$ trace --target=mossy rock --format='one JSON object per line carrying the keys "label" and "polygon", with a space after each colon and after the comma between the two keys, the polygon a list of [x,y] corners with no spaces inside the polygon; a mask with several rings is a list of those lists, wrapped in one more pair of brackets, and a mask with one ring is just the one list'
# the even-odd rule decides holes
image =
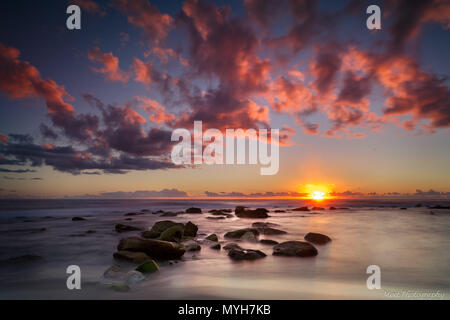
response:
{"label": "mossy rock", "polygon": [[155,223],[151,229],[151,231],[162,233],[163,232],[171,227],[175,226],[176,225],[181,225],[183,224],[172,222],[174,221],[166,220],[162,220],[164,221],[159,221]]}
{"label": "mossy rock", "polygon": [[184,232],[184,227],[181,225],[175,225],[171,227],[162,232],[159,239],[163,241],[178,242],[182,239]]}
{"label": "mossy rock", "polygon": [[151,273],[155,272],[159,270],[159,268],[157,264],[154,260],[148,260],[137,267],[135,270],[145,274],[146,273]]}

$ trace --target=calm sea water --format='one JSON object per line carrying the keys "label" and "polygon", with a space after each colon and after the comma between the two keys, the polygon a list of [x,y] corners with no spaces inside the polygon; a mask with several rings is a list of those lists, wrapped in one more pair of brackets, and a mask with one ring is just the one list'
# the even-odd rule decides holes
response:
{"label": "calm sea water", "polygon": [[[297,200],[208,200],[30,200],[24,201],[0,200],[0,299],[218,299],[360,299],[425,298],[433,295],[435,299],[450,299],[450,209],[428,209],[426,205],[450,205],[444,202],[424,201],[422,207],[414,207],[418,202],[393,200],[348,200],[307,203]],[[224,245],[223,235],[228,231],[251,226],[254,221],[274,222],[288,234],[280,236],[260,236],[278,241],[301,240],[307,232],[319,232],[329,236],[334,240],[325,246],[317,246],[319,253],[315,258],[272,257],[272,247],[256,243],[239,243],[246,248],[259,249],[268,254],[266,258],[255,261],[233,262],[224,250],[216,251],[204,246],[200,252],[185,254],[180,262],[172,265],[161,263],[159,272],[132,286],[130,292],[116,292],[103,285],[103,272],[114,264],[120,264],[125,271],[133,269],[133,265],[115,261],[112,257],[120,238],[138,234],[140,232],[118,233],[113,230],[116,223],[124,223],[148,229],[158,220],[191,221],[199,226],[199,239],[216,232]],[[208,220],[206,212],[211,209],[233,208],[237,205],[287,210],[283,213],[270,212],[271,218],[260,220],[232,218],[222,220]],[[132,217],[133,221],[125,221],[125,213],[145,209],[154,210],[181,211],[191,206],[201,207],[205,213],[200,215],[193,214],[174,217],[162,217],[150,213]],[[70,265],[79,265],[82,273],[82,289],[69,291],[66,286],[66,268]],[[369,290],[366,285],[368,265],[378,265],[381,269],[381,289]],[[304,205],[348,207],[348,210],[321,211],[316,215],[289,210]],[[42,259],[25,262],[10,260],[25,255],[40,255]],[[75,222],[70,219],[75,216],[85,216],[87,221]],[[97,232],[82,236],[89,229]]]}

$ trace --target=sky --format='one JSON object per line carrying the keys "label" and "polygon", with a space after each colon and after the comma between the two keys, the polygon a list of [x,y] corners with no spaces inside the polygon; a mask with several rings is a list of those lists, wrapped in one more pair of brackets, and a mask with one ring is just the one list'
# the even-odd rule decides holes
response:
{"label": "sky", "polygon": [[[0,17],[0,198],[125,197],[243,197],[298,196],[319,190],[338,197],[415,195],[445,197],[450,196],[450,92],[449,88],[450,62],[450,2],[446,0],[416,1],[323,1],[309,0],[163,1],[133,0],[11,1],[2,1]],[[280,166],[276,175],[260,175],[260,165],[175,165],[170,158],[172,148],[171,133],[176,128],[192,129],[194,121],[202,121],[204,129],[280,129]],[[68,30],[66,9],[71,3],[81,7],[81,30]],[[381,30],[368,30],[366,8],[374,4],[381,8]]]}

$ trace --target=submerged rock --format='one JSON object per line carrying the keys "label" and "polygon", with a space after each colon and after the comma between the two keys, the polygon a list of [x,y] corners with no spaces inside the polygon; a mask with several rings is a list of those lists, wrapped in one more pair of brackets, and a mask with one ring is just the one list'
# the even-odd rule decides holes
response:
{"label": "submerged rock", "polygon": [[330,209],[328,210],[336,210],[336,208],[332,206],[328,208]]}
{"label": "submerged rock", "polygon": [[83,221],[88,220],[82,217],[74,217],[73,216],[72,221]]}
{"label": "submerged rock", "polygon": [[229,213],[228,212],[230,211],[226,211],[226,212],[222,210],[212,210],[214,211],[210,211],[211,215],[216,216],[222,216],[228,218],[234,217],[233,216],[233,215]]}
{"label": "submerged rock", "polygon": [[130,287],[126,284],[124,283],[119,282],[115,283],[111,283],[107,284],[112,290],[119,292],[126,292],[130,291]]}
{"label": "submerged rock", "polygon": [[221,244],[219,243],[218,243],[211,245],[210,248],[216,250],[220,250],[221,248]]}
{"label": "submerged rock", "polygon": [[186,209],[186,213],[188,213],[201,214],[202,212],[203,211],[199,208],[193,207]]}
{"label": "submerged rock", "polygon": [[256,242],[258,241],[257,238],[254,233],[248,231],[244,233],[240,238],[242,240],[250,242]]}
{"label": "submerged rock", "polygon": [[237,248],[235,249],[230,249],[228,252],[228,256],[233,260],[239,261],[244,260],[253,260],[260,259],[266,257],[265,253],[259,250]]}
{"label": "submerged rock", "polygon": [[159,268],[155,261],[153,260],[148,260],[137,267],[135,270],[145,274],[146,273],[151,273],[155,272],[159,270]]}
{"label": "submerged rock", "polygon": [[165,212],[160,215],[163,217],[173,217],[178,215],[178,213],[176,212]]}
{"label": "submerged rock", "polygon": [[274,210],[275,213],[284,213],[287,211],[283,210]]}
{"label": "submerged rock", "polygon": [[103,277],[106,278],[120,278],[124,276],[124,273],[122,269],[118,265],[114,265],[110,267],[103,273]]}
{"label": "submerged rock", "polygon": [[208,240],[213,241],[215,242],[218,242],[219,240],[217,235],[215,234],[211,234],[204,239]]}
{"label": "submerged rock", "polygon": [[209,216],[205,218],[208,218],[206,219],[213,220],[223,220],[227,218],[224,216]]}
{"label": "submerged rock", "polygon": [[115,229],[116,231],[120,233],[124,232],[133,231],[138,231],[143,230],[140,228],[128,225],[120,224],[116,224]]}
{"label": "submerged rock", "polygon": [[325,210],[325,208],[321,207],[313,207],[312,210],[321,211],[321,210]]}
{"label": "submerged rock", "polygon": [[127,238],[121,239],[119,244],[117,248],[119,251],[123,250],[127,251],[140,252],[144,252],[153,259],[162,260],[179,259],[185,252],[184,246],[172,242],[150,239],[145,239],[137,237],[129,237]]}
{"label": "submerged rock", "polygon": [[275,227],[280,225],[274,223],[268,222],[254,222],[253,224],[252,222],[252,227],[255,228],[260,228]]}
{"label": "submerged rock", "polygon": [[195,241],[193,240],[190,240],[183,242],[184,248],[185,246],[186,251],[190,252],[191,251],[197,251],[201,250],[201,246]]}
{"label": "submerged rock", "polygon": [[237,206],[235,210],[235,214],[237,217],[244,218],[267,218],[270,216],[266,213],[270,212],[267,209],[263,208],[259,208],[252,210],[244,208],[246,207],[241,206]]}
{"label": "submerged rock", "polygon": [[262,228],[258,228],[261,234],[268,235],[276,235],[287,234],[287,232],[282,230],[277,229],[269,227],[266,227]]}
{"label": "submerged rock", "polygon": [[268,239],[261,239],[260,242],[261,244],[270,245],[274,245],[278,244],[278,242],[274,240]]}
{"label": "submerged rock", "polygon": [[130,212],[123,215],[126,216],[131,216],[142,215],[143,213],[134,212]]}
{"label": "submerged rock", "polygon": [[311,211],[307,208],[309,207],[304,206],[306,207],[301,207],[292,209],[292,211]]}
{"label": "submerged rock", "polygon": [[303,257],[316,256],[318,253],[317,249],[314,246],[307,242],[299,241],[288,241],[276,245],[273,249],[273,255],[286,256],[292,256]]}
{"label": "submerged rock", "polygon": [[135,252],[123,250],[114,253],[113,255],[114,259],[131,261],[135,263],[141,263],[150,259],[148,255],[143,252]]}
{"label": "submerged rock", "polygon": [[246,232],[250,232],[254,234],[255,236],[259,235],[259,231],[255,228],[244,228],[246,229],[241,229],[233,231],[227,232],[224,236],[224,237],[229,238],[241,238]]}
{"label": "submerged rock", "polygon": [[125,283],[128,285],[133,285],[141,281],[145,280],[145,276],[140,272],[135,270],[130,270],[125,276]]}
{"label": "submerged rock", "polygon": [[322,245],[332,241],[328,236],[318,233],[309,233],[303,238],[306,240],[312,243]]}

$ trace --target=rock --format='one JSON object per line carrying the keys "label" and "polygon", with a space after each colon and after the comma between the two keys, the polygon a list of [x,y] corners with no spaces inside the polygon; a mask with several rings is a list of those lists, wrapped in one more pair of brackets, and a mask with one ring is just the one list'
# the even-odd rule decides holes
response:
{"label": "rock", "polygon": [[329,206],[329,210],[336,210],[336,208],[331,206],[330,208]]}
{"label": "rock", "polygon": [[146,273],[151,273],[155,272],[159,270],[159,268],[155,261],[153,260],[148,260],[137,267],[135,270],[145,274]]}
{"label": "rock", "polygon": [[211,234],[204,239],[208,240],[213,241],[215,242],[218,242],[219,240],[217,235],[215,234]]}
{"label": "rock", "polygon": [[257,238],[254,233],[250,232],[246,232],[239,238],[242,240],[250,242],[256,242],[258,241]]}
{"label": "rock", "polygon": [[142,237],[145,238],[150,239],[154,239],[159,237],[161,233],[160,232],[150,231],[143,231],[141,234]]}
{"label": "rock", "polygon": [[162,232],[159,238],[160,240],[174,242],[179,242],[182,238],[184,233],[184,229],[183,225],[175,225],[171,227]]}
{"label": "rock", "polygon": [[313,207],[312,210],[320,211],[321,210],[325,210],[325,208],[321,207]]}
{"label": "rock", "polygon": [[110,267],[103,273],[103,277],[106,278],[120,278],[124,276],[124,273],[120,267],[121,266],[115,265],[114,265]]}
{"label": "rock", "polygon": [[423,204],[419,203],[414,206],[416,207],[422,207],[422,205]]}
{"label": "rock", "polygon": [[283,210],[274,210],[275,213],[284,213],[287,211]]}
{"label": "rock", "polygon": [[141,215],[142,213],[133,212],[129,212],[129,213],[124,214],[124,216],[132,216]]}
{"label": "rock", "polygon": [[222,216],[228,218],[234,217],[233,216],[233,215],[229,213],[219,210],[210,211],[210,213],[214,216]]}
{"label": "rock", "polygon": [[222,248],[227,251],[233,249],[239,249],[243,250],[244,249],[237,244],[235,243],[229,243],[227,244]]}
{"label": "rock", "polygon": [[244,218],[265,218],[269,217],[268,212],[269,212],[267,209],[263,208],[258,208],[254,210],[246,209],[247,208],[241,206],[237,206],[235,210],[235,214],[237,217]]}
{"label": "rock", "polygon": [[203,211],[199,208],[193,207],[186,209],[186,213],[188,213],[201,214],[202,212]]}
{"label": "rock", "polygon": [[124,260],[131,261],[135,263],[141,263],[150,259],[148,255],[143,252],[135,252],[123,250],[121,251],[115,252],[113,255],[114,258],[120,260]]}
{"label": "rock", "polygon": [[86,219],[82,217],[74,217],[73,216],[72,221],[85,221]]}
{"label": "rock", "polygon": [[184,248],[185,246],[186,251],[190,252],[191,251],[197,251],[201,250],[201,246],[195,241],[193,240],[190,240],[183,242]]}
{"label": "rock", "polygon": [[320,245],[325,244],[331,241],[331,237],[330,239],[328,236],[318,233],[309,233],[303,238],[306,240],[315,244],[319,244]]}
{"label": "rock", "polygon": [[189,222],[185,224],[184,229],[184,236],[189,237],[196,237],[198,229],[197,225],[193,224],[190,220]]}
{"label": "rock", "polygon": [[399,209],[401,210],[407,210],[407,208],[406,207],[402,207],[402,208]]}
{"label": "rock", "polygon": [[220,243],[215,243],[217,244],[213,244],[213,245],[209,247],[212,249],[216,250],[220,250],[221,248],[221,247]]}
{"label": "rock", "polygon": [[94,230],[90,229],[86,231],[86,234],[91,234],[96,233],[96,230]]}
{"label": "rock", "polygon": [[259,250],[245,249],[230,249],[228,252],[228,256],[232,259],[237,261],[246,260],[254,260],[266,257],[265,253]]}
{"label": "rock", "polygon": [[141,212],[144,213],[150,213],[151,211],[147,209],[142,209]]}
{"label": "rock", "polygon": [[120,233],[124,232],[133,231],[138,231],[143,230],[140,228],[128,225],[120,224],[116,224],[115,229],[116,231]]}
{"label": "rock", "polygon": [[125,220],[128,221],[132,221],[134,219],[130,218],[126,218]]}
{"label": "rock", "polygon": [[128,285],[133,285],[141,281],[145,280],[145,276],[140,272],[135,270],[130,270],[125,276],[125,283]]}
{"label": "rock", "polygon": [[298,207],[300,208],[295,208],[291,210],[293,211],[311,211],[307,208],[309,207]]}
{"label": "rock", "polygon": [[223,220],[227,218],[224,216],[216,216],[218,217],[213,216],[209,216],[205,218],[208,218],[206,219],[213,220]]}
{"label": "rock", "polygon": [[270,245],[274,245],[278,244],[278,242],[273,240],[267,239],[261,239],[260,242],[261,244]]}
{"label": "rock", "polygon": [[434,205],[436,206],[430,206],[427,208],[432,209],[450,209],[450,206]]}
{"label": "rock", "polygon": [[208,212],[213,214],[216,213],[222,214],[223,213],[230,213],[233,211],[230,209],[222,209],[216,210],[218,209],[211,209],[213,210],[209,210]]}
{"label": "rock", "polygon": [[259,231],[255,228],[244,228],[246,229],[241,229],[233,231],[227,232],[224,236],[224,237],[229,238],[240,238],[247,232],[252,232],[255,236],[259,235]]}
{"label": "rock", "polygon": [[279,226],[278,224],[267,222],[254,222],[253,224],[252,222],[252,227],[255,228],[261,228],[274,227]]}
{"label": "rock", "polygon": [[164,213],[160,215],[163,217],[173,217],[178,215],[178,213],[176,212],[164,212]]}
{"label": "rock", "polygon": [[121,239],[117,248],[119,251],[123,250],[127,251],[140,252],[144,252],[153,259],[162,260],[179,259],[185,252],[184,246],[172,242],[150,239],[145,239],[137,237],[129,237],[127,238]]}
{"label": "rock", "polygon": [[278,229],[267,227],[263,228],[258,228],[258,232],[259,230],[261,234],[268,235],[278,235],[285,234],[288,232],[281,230]]}
{"label": "rock", "polygon": [[130,288],[127,284],[123,283],[111,283],[109,284],[108,284],[111,289],[118,292],[127,292],[131,289]]}
{"label": "rock", "polygon": [[303,257],[316,256],[318,253],[317,249],[314,246],[307,242],[299,241],[288,241],[275,245],[273,249],[273,255],[286,256],[292,256]]}
{"label": "rock", "polygon": [[182,225],[184,224],[174,222],[169,220],[162,220],[164,221],[159,221],[155,223],[151,229],[151,231],[162,233],[162,232],[171,227],[177,225]]}

